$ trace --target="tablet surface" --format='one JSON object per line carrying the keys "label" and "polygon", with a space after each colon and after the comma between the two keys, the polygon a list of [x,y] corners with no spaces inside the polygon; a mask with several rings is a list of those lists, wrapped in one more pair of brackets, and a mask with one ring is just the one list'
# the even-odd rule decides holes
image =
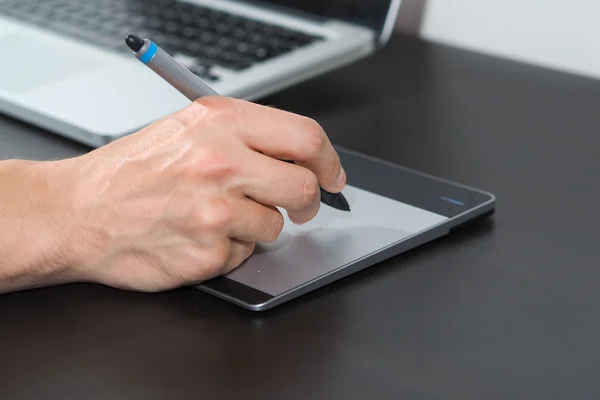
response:
{"label": "tablet surface", "polygon": [[198,288],[251,310],[265,310],[378,262],[446,234],[454,227],[493,212],[495,199],[493,195],[393,165],[342,149],[337,149],[348,176],[348,185],[343,192],[351,205],[351,212],[338,211],[322,204],[317,216],[306,225],[295,225],[287,218],[287,214],[282,210],[285,220],[283,231],[274,243],[257,245],[255,253],[242,265],[228,274],[201,284]]}

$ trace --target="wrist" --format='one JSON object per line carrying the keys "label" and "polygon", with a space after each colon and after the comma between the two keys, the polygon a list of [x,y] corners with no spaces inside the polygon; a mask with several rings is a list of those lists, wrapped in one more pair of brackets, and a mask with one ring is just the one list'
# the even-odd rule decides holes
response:
{"label": "wrist", "polygon": [[4,194],[0,194],[0,221],[7,229],[0,231],[0,254],[2,258],[0,270],[0,292],[65,283],[74,280],[74,266],[69,259],[69,237],[73,225],[69,207],[66,171],[60,162],[40,162],[17,160],[1,162],[0,175],[0,182],[3,187]]}

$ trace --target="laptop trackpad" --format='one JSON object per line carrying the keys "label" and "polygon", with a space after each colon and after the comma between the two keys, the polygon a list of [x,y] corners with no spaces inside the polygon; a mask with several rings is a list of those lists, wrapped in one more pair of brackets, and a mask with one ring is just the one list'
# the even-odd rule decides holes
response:
{"label": "laptop trackpad", "polygon": [[56,41],[48,41],[35,39],[31,36],[19,34],[0,35],[0,53],[2,57],[0,64],[0,92],[18,93],[27,91],[49,83],[54,83],[96,65],[94,61],[89,59],[88,54],[84,55],[78,52],[69,52],[69,50],[76,49],[76,45],[72,47]]}

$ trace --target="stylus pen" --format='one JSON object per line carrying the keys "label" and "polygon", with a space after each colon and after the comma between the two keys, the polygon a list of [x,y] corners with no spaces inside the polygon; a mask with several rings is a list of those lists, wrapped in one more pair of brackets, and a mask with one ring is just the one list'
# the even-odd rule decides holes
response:
{"label": "stylus pen", "polygon": [[[134,35],[128,35],[125,40],[126,44],[134,53],[135,57],[147,66],[191,101],[194,101],[204,96],[219,95],[212,88],[149,39],[143,39]],[[321,202],[329,206],[342,211],[350,211],[349,203],[342,193],[331,193],[321,188]]]}

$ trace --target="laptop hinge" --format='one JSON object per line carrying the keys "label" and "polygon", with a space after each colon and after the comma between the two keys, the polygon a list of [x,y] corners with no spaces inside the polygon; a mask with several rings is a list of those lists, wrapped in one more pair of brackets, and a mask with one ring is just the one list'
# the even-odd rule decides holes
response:
{"label": "laptop hinge", "polygon": [[246,5],[251,4],[264,8],[285,14],[293,15],[295,17],[306,20],[308,22],[317,22],[322,23],[330,20],[330,18],[310,13],[290,7],[285,6],[273,3],[274,2],[267,2],[259,0],[228,0],[233,2]]}

